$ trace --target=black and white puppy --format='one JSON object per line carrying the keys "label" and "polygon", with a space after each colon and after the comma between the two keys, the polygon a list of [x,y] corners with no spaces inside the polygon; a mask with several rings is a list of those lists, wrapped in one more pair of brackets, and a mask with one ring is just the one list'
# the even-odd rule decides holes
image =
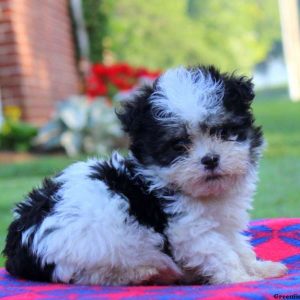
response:
{"label": "black and white puppy", "polygon": [[248,78],[221,73],[213,67],[200,67],[190,68],[181,67],[168,70],[151,86],[142,88],[123,104],[118,116],[131,139],[130,154],[126,159],[115,152],[109,161],[93,159],[73,164],[58,175],[44,181],[41,187],[32,191],[15,209],[15,218],[9,228],[4,254],[7,258],[6,269],[13,275],[35,280],[43,280],[68,283],[109,285],[195,283],[207,282],[213,284],[241,282],[283,275],[287,270],[283,264],[269,261],[258,261],[248,239],[242,232],[247,229],[248,215],[256,185],[258,162],[263,146],[262,128],[255,126],[250,104],[254,97],[253,86]]}

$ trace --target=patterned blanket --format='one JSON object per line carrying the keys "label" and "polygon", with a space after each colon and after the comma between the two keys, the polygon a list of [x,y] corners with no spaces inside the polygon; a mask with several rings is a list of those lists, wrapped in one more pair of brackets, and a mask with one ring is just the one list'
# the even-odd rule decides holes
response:
{"label": "patterned blanket", "polygon": [[300,219],[270,219],[251,222],[251,228],[249,233],[252,237],[252,242],[259,258],[284,262],[289,268],[289,273],[285,276],[281,278],[237,284],[206,286],[168,286],[114,287],[81,286],[32,282],[13,278],[6,273],[4,269],[0,269],[0,299],[7,299],[78,299],[82,300],[89,299],[108,299],[119,300],[123,299],[132,300],[137,299],[141,300],[156,299],[172,300],[181,299],[300,299]]}

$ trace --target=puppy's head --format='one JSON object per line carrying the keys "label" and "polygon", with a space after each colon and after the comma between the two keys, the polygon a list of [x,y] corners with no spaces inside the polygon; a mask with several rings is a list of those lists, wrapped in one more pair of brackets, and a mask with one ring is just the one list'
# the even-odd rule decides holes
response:
{"label": "puppy's head", "polygon": [[125,131],[129,133],[131,141],[130,149],[137,160],[160,179],[166,185],[170,186],[194,197],[205,197],[221,195],[232,187],[236,182],[245,177],[254,170],[261,152],[263,141],[261,129],[255,126],[250,106],[254,97],[253,86],[250,80],[245,77],[226,74],[222,74],[213,67],[201,67],[187,68],[181,67],[169,70],[159,77],[151,87],[145,87],[130,99],[123,103],[123,109],[118,114]]}

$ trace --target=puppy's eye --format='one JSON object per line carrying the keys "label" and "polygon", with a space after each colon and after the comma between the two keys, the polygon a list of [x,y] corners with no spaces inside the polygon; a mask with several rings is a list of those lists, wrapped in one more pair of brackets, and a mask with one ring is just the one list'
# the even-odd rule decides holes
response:
{"label": "puppy's eye", "polygon": [[237,134],[237,139],[235,140],[242,142],[240,141],[245,141],[247,138],[247,133],[244,131],[239,131]]}
{"label": "puppy's eye", "polygon": [[209,130],[209,134],[212,136],[215,136],[224,140],[227,140],[229,133],[227,128],[213,127],[212,126]]}
{"label": "puppy's eye", "polygon": [[227,140],[230,141],[237,141],[238,139],[238,135],[237,134],[233,134],[229,136]]}
{"label": "puppy's eye", "polygon": [[182,152],[186,150],[187,150],[187,148],[190,142],[186,139],[179,139],[181,140],[176,140],[172,141],[171,146],[172,150],[173,150],[177,152]]}
{"label": "puppy's eye", "polygon": [[219,133],[220,138],[224,140],[228,140],[230,136],[229,130],[224,128],[222,128]]}
{"label": "puppy's eye", "polygon": [[237,131],[239,130],[232,132],[229,136],[227,140],[230,141],[236,141],[240,142],[246,140],[247,136],[245,132],[243,131]]}
{"label": "puppy's eye", "polygon": [[209,129],[209,134],[212,136],[214,136],[218,134],[218,128],[214,127],[213,127]]}

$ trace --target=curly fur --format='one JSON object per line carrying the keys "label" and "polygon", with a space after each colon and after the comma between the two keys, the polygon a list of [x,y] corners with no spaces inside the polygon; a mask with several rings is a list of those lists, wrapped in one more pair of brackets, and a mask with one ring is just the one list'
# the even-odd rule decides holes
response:
{"label": "curly fur", "polygon": [[251,109],[251,103],[254,97],[253,86],[250,79],[232,74],[223,74],[213,67],[198,66],[190,68],[181,67],[169,70],[160,76],[153,85],[144,87],[122,104],[122,108],[117,113],[124,129],[130,136],[130,155],[125,159],[115,152],[109,161],[95,159],[75,163],[53,178],[45,180],[42,186],[29,194],[15,209],[15,219],[9,227],[4,254],[7,258],[6,269],[13,275],[35,280],[82,284],[121,285],[142,284],[190,284],[242,282],[283,275],[287,268],[279,263],[258,261],[248,239],[242,233],[247,227],[257,180],[258,163],[264,144],[261,127],[257,126]]}

